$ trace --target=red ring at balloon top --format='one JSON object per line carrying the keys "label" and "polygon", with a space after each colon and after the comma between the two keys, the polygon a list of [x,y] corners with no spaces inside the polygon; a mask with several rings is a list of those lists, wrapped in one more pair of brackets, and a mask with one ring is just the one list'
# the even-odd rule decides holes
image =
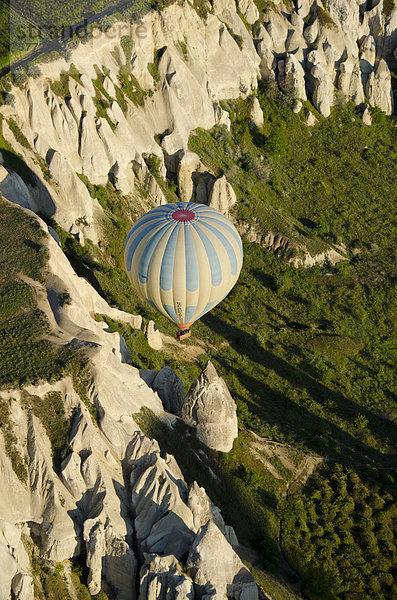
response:
{"label": "red ring at balloon top", "polygon": [[177,221],[184,222],[190,221],[194,219],[196,214],[192,211],[187,209],[181,209],[172,213],[172,218]]}

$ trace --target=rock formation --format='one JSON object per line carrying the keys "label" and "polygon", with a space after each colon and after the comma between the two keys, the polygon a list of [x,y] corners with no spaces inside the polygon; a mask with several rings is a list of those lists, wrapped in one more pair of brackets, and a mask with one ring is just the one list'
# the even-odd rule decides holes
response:
{"label": "rock formation", "polygon": [[188,423],[196,427],[197,437],[210,448],[223,452],[229,452],[233,446],[234,439],[238,436],[238,426],[235,403],[223,379],[218,376],[212,363],[208,362],[199,377],[193,382],[182,407],[182,417]]}
{"label": "rock formation", "polygon": [[[193,578],[197,591],[201,594],[212,593],[219,597],[226,597],[238,600],[242,593],[247,600],[257,600],[258,596],[257,586],[253,577],[221,533],[219,529],[211,520],[200,529],[191,549],[187,561],[187,567]],[[217,551],[213,552],[215,547]]]}
{"label": "rock formation", "polygon": [[154,379],[148,384],[159,396],[163,404],[164,410],[179,416],[185,397],[184,385],[182,381],[170,367],[166,366],[160,371],[156,373]]}

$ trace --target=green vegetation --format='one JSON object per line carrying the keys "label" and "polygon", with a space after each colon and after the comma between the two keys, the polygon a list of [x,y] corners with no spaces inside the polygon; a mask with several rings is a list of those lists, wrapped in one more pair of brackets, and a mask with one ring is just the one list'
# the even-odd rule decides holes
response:
{"label": "green vegetation", "polygon": [[13,430],[13,425],[10,417],[11,413],[10,408],[9,401],[5,400],[0,400],[0,432],[2,433],[4,440],[6,454],[10,460],[13,470],[22,483],[26,483],[27,479],[27,470],[25,462],[17,446],[17,439]]}
{"label": "green vegetation", "polygon": [[396,496],[396,472],[367,473],[359,477],[352,469],[336,464],[335,466],[322,468],[309,480],[308,484],[302,491],[292,494],[288,499],[283,510],[281,543],[291,564],[300,571],[303,582],[303,592],[310,598],[332,599],[341,597],[348,600],[359,597],[369,599],[396,598],[397,586],[395,582],[397,509],[394,500]]}
{"label": "green vegetation", "polygon": [[8,122],[8,124],[14,136],[16,141],[22,146],[27,149],[31,149],[31,147],[27,139],[22,132],[20,128],[14,119],[10,118]]}
{"label": "green vegetation", "polygon": [[53,455],[54,468],[59,474],[61,462],[70,451],[69,444],[69,433],[71,426],[72,417],[66,417],[63,399],[61,392],[51,392],[42,397],[31,395],[24,391],[22,397],[22,404],[24,408],[31,411],[40,421],[44,426],[52,447]]}
{"label": "green vegetation", "polygon": [[[172,367],[188,387],[210,358],[236,400],[242,430],[232,452],[224,457],[201,446],[189,429],[179,423],[174,435],[147,410],[137,417],[144,430],[158,439],[163,450],[175,454],[189,483],[195,479],[206,488],[244,544],[255,548],[260,558],[254,566],[266,590],[273,590],[274,598],[294,597],[293,589],[285,592],[279,579],[291,586],[298,581],[284,562],[286,557],[300,577],[309,600],[332,598],[347,600],[360,593],[379,600],[393,598],[394,588],[389,584],[395,541],[389,538],[393,515],[387,495],[395,496],[393,479],[397,381],[394,368],[396,361],[396,282],[394,265],[396,241],[395,187],[396,131],[393,120],[373,109],[373,126],[363,127],[353,107],[335,108],[331,117],[308,131],[303,116],[291,112],[288,98],[271,101],[259,93],[265,126],[259,131],[250,120],[251,99],[225,103],[232,119],[231,133],[219,127],[210,132],[196,131],[189,144],[214,175],[226,174],[238,194],[237,218],[255,223],[260,232],[281,232],[313,251],[334,244],[345,244],[348,261],[298,270],[288,262],[289,255],[277,255],[244,241],[245,262],[239,282],[222,304],[194,325],[193,333],[205,343],[206,352],[193,361],[168,351],[156,352],[150,349],[142,333],[105,318],[110,328],[124,335],[137,368]],[[85,248],[58,228],[64,249],[78,273],[88,278],[111,305],[155,320],[163,332],[174,334],[174,326],[138,299],[128,281],[123,264],[123,244],[129,228],[139,215],[137,201],[122,196],[113,186],[94,186],[81,176],[88,189],[105,210],[100,248],[88,243]],[[347,504],[354,502],[354,516],[335,520],[324,514],[340,496],[330,495],[336,464],[343,464]],[[302,488],[295,476],[303,457],[314,453],[328,460]],[[159,159],[147,155],[146,164],[171,201],[177,199],[175,183],[161,179]],[[373,501],[368,523],[376,538],[367,543],[360,530],[361,507]],[[288,452],[289,466],[280,454],[267,454],[269,439],[282,443]],[[261,451],[253,455],[249,449],[258,442],[248,430],[253,430],[260,437]],[[331,555],[316,563],[315,554],[322,556],[329,536]],[[367,489],[355,497],[354,478]],[[295,529],[291,514],[308,526]],[[272,579],[262,573],[263,569],[273,573]],[[386,518],[383,529],[378,521]]]}
{"label": "green vegetation", "polygon": [[391,15],[395,1],[396,0],[384,0],[383,3],[383,14],[386,20],[387,19],[391,16]]}
{"label": "green vegetation", "polygon": [[80,557],[73,559],[72,564],[68,562],[54,564],[41,558],[37,548],[34,546],[28,548],[32,558],[31,562],[34,587],[34,597],[38,600],[72,600],[72,598],[79,600],[110,600],[103,590],[97,595],[91,597],[87,585],[87,569],[81,562]]}
{"label": "green vegetation", "polygon": [[162,47],[162,48],[156,50],[155,52],[154,59],[153,63],[148,63],[148,69],[154,81],[157,83],[160,81],[159,64],[161,57],[166,49],[166,47]]}
{"label": "green vegetation", "polygon": [[22,280],[21,276],[42,282],[43,278],[42,272],[47,260],[47,249],[45,245],[45,235],[38,222],[19,209],[12,207],[1,200],[0,207],[0,333],[2,342],[0,350],[0,387],[17,386],[37,383],[41,380],[53,381],[61,377],[67,372],[78,373],[83,369],[84,360],[80,351],[72,345],[57,346],[48,339],[49,325],[44,313],[38,309],[32,288]]}
{"label": "green vegetation", "polygon": [[327,27],[326,26],[335,28],[337,26],[336,25],[332,18],[327,9],[322,7],[318,4],[317,3],[316,10],[317,17],[320,23],[323,27]]}
{"label": "green vegetation", "polygon": [[185,60],[187,60],[188,56],[188,54],[186,42],[185,40],[183,41],[178,40],[180,41],[178,42],[183,54]]}
{"label": "green vegetation", "polygon": [[231,36],[237,44],[238,45],[240,49],[242,49],[243,43],[243,39],[240,35],[236,34],[232,28],[226,23],[222,21],[223,25],[224,25]]}

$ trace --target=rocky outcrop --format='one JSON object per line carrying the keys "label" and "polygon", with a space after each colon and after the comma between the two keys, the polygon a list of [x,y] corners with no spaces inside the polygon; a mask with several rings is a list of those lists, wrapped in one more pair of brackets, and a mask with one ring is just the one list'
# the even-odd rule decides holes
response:
{"label": "rocky outcrop", "polygon": [[375,70],[372,70],[369,75],[366,87],[366,95],[370,104],[373,106],[377,106],[383,110],[387,114],[391,114],[393,107],[393,94],[391,88],[391,74],[386,62],[382,58],[379,62]]}
{"label": "rocky outcrop", "polygon": [[233,188],[229,182],[227,181],[225,176],[222,176],[214,181],[208,200],[208,205],[214,208],[226,216],[229,216],[230,211],[237,202],[236,196]]}
{"label": "rocky outcrop", "polygon": [[379,107],[389,115],[393,109],[391,98],[390,68],[396,68],[394,53],[397,42],[397,7],[393,5],[390,15],[386,17],[382,0],[376,3],[357,3],[344,0],[328,0],[323,3],[310,0],[295,4],[289,9],[277,2],[279,10],[267,11],[263,25],[258,25],[255,35],[257,51],[261,59],[260,68],[261,76],[268,81],[278,81],[281,91],[302,99],[308,97],[322,115],[328,116],[337,98],[337,90],[357,105],[364,102],[364,91],[370,100],[370,104]]}
{"label": "rocky outcrop", "polygon": [[161,334],[157,326],[153,320],[149,320],[147,324],[145,325],[144,330],[145,335],[149,346],[155,350],[162,350],[162,341]]}
{"label": "rocky outcrop", "polygon": [[159,396],[163,404],[164,410],[176,415],[180,415],[182,406],[185,398],[185,394],[184,385],[182,381],[170,367],[166,366],[157,373],[152,381],[151,380],[150,386]]}
{"label": "rocky outcrop", "polygon": [[191,579],[182,569],[180,564],[174,556],[161,556],[150,554],[145,555],[145,562],[140,573],[140,600],[156,600],[160,598],[167,598],[167,600],[193,600],[194,594],[193,583]]}
{"label": "rocky outcrop", "polygon": [[235,403],[223,379],[218,376],[212,363],[208,362],[199,377],[193,382],[182,407],[182,417],[188,423],[195,426],[198,438],[205,444],[211,448],[223,452],[229,452],[233,446],[234,439],[238,436],[238,426]]}
{"label": "rocky outcrop", "polygon": [[208,594],[223,597],[233,598],[237,600],[243,595],[248,600],[258,600],[258,590],[253,577],[221,533],[219,529],[211,520],[201,528],[196,538],[189,553],[187,561],[187,567],[193,578],[197,592],[201,595]]}

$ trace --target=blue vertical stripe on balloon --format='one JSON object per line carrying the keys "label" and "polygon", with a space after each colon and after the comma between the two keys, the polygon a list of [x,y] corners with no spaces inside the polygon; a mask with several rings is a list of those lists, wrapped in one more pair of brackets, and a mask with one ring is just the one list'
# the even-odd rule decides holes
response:
{"label": "blue vertical stripe on balloon", "polygon": [[151,238],[144,250],[141,256],[138,269],[138,275],[140,283],[147,283],[148,278],[148,274],[150,263],[154,253],[159,242],[169,228],[170,229],[173,225],[173,223],[167,221],[167,223],[157,231],[155,235]]}
{"label": "blue vertical stripe on balloon", "polygon": [[241,258],[243,258],[243,249],[241,239],[234,227],[232,223],[225,217],[221,220],[216,218],[215,219],[216,215],[211,216],[206,214],[205,218],[200,221],[201,223],[209,221],[215,224],[223,227],[227,232],[231,234],[238,244],[241,252]]}
{"label": "blue vertical stripe on balloon", "polygon": [[170,305],[164,305],[164,309],[172,320],[176,323],[180,322],[179,321],[175,311],[174,307]]}
{"label": "blue vertical stripe on balloon", "polygon": [[199,236],[201,241],[203,244],[209,261],[211,273],[211,281],[212,285],[217,286],[221,283],[222,279],[222,272],[220,263],[215,249],[213,245],[207,236],[201,228],[199,224],[192,223],[192,225]]}
{"label": "blue vertical stripe on balloon", "polygon": [[160,276],[160,288],[165,291],[169,291],[172,287],[173,279],[173,272],[174,266],[175,250],[178,234],[180,230],[180,224],[174,220],[174,228],[169,237],[163,256],[161,265]]}
{"label": "blue vertical stripe on balloon", "polygon": [[129,239],[142,227],[148,223],[154,221],[158,221],[160,225],[163,222],[169,221],[165,215],[158,214],[154,214],[150,215],[148,214],[137,221],[130,231],[126,239],[125,248],[128,243]]}
{"label": "blue vertical stripe on balloon", "polygon": [[194,306],[187,306],[185,310],[185,316],[184,321],[185,323],[189,323],[191,320],[196,310],[197,306],[196,305]]}
{"label": "blue vertical stripe on balloon", "polygon": [[184,223],[185,243],[186,286],[187,290],[191,292],[195,292],[199,286],[199,276],[198,265],[195,247],[193,239],[191,234],[190,227],[189,223]]}
{"label": "blue vertical stripe on balloon", "polygon": [[202,316],[208,311],[217,303],[216,301],[212,301],[207,304],[202,312],[196,318],[196,320],[200,318]]}
{"label": "blue vertical stripe on balloon", "polygon": [[156,223],[150,223],[149,225],[137,233],[130,246],[127,253],[126,262],[126,268],[129,273],[131,269],[132,258],[135,252],[140,243],[149,232],[155,227],[156,227]]}
{"label": "blue vertical stripe on balloon", "polygon": [[210,224],[203,220],[200,225],[209,229],[220,241],[224,247],[228,255],[229,261],[230,263],[231,273],[233,276],[237,274],[237,260],[235,252],[231,244],[227,238],[217,229]]}

